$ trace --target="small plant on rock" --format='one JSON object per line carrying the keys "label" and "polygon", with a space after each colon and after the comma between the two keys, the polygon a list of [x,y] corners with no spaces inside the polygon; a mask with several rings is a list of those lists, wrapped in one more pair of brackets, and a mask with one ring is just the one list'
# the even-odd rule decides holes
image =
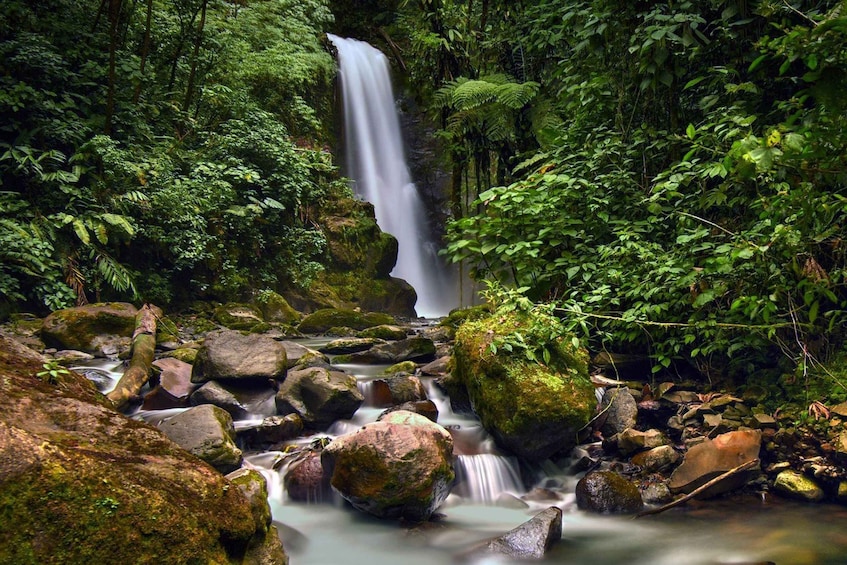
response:
{"label": "small plant on rock", "polygon": [[37,373],[36,376],[41,379],[41,380],[50,384],[56,384],[61,380],[61,376],[69,374],[69,371],[59,365],[58,361],[54,360],[50,360],[42,365],[44,370]]}

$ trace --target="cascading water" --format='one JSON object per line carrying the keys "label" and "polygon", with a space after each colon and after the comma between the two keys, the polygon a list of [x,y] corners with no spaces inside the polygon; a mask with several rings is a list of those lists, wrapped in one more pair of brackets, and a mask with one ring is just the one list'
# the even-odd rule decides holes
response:
{"label": "cascading water", "polygon": [[381,229],[397,238],[399,247],[397,264],[391,274],[410,283],[417,293],[416,313],[421,316],[432,317],[443,316],[459,303],[454,277],[437,255],[437,245],[429,234],[423,203],[411,178],[404,154],[402,137],[391,83],[388,60],[379,50],[365,42],[328,35],[338,52],[344,108],[345,138],[348,175],[353,180],[356,194],[374,205],[377,222]]}

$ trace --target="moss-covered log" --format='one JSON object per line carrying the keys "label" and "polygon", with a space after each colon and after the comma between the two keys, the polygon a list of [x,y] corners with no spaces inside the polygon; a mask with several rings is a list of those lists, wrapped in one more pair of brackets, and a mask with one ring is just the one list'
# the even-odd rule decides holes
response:
{"label": "moss-covered log", "polygon": [[157,319],[163,315],[161,309],[146,303],[136,314],[136,324],[132,339],[132,353],[129,365],[114,389],[107,395],[117,409],[122,410],[139,394],[141,389],[148,380],[150,375],[156,344],[156,333]]}

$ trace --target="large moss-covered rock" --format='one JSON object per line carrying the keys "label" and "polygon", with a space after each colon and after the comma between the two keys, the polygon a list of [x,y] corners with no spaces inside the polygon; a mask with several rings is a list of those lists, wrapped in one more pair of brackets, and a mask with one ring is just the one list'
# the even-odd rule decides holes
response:
{"label": "large moss-covered rock", "polygon": [[99,303],[55,311],[44,320],[41,335],[46,345],[60,349],[73,349],[101,355],[116,353],[120,347],[128,348],[135,325],[136,306],[126,303]]}
{"label": "large moss-covered rock", "polygon": [[276,292],[262,292],[256,299],[256,303],[260,310],[265,321],[270,322],[284,324],[297,324],[301,318],[301,314],[291,306],[285,298]]}
{"label": "large moss-covered rock", "polygon": [[303,319],[298,328],[301,332],[318,334],[326,331],[334,327],[347,327],[360,330],[379,325],[391,324],[395,321],[390,315],[371,312],[358,312],[351,310],[329,308],[320,310],[308,315]]}
{"label": "large moss-covered rock", "polygon": [[[525,352],[516,347],[510,352],[503,347],[497,347],[498,340],[513,340],[516,333],[531,337],[534,328],[555,326],[558,322],[541,314],[527,314],[512,312],[498,312],[491,316],[463,324],[457,332],[454,352],[455,378],[466,387],[474,410],[483,424],[501,446],[528,460],[543,460],[562,450],[568,450],[576,444],[577,432],[589,422],[596,402],[593,386],[587,375],[587,355],[584,350],[573,347],[570,336],[563,335],[544,343],[549,355],[549,362],[543,363],[528,360]],[[491,343],[495,343],[496,353],[492,352]]]}
{"label": "large moss-covered rock", "polygon": [[323,450],[321,459],[323,467],[330,476],[332,488],[359,510],[381,518],[425,521],[446,498],[455,475],[452,464],[453,441],[448,431],[424,417],[410,412],[398,411],[387,415],[384,420],[367,425],[355,432],[335,439]]}
{"label": "large moss-covered rock", "polygon": [[388,363],[396,364],[405,361],[427,362],[436,359],[436,347],[431,339],[424,337],[411,337],[406,339],[380,344],[361,352],[337,357],[334,361],[340,363],[381,364]]}
{"label": "large moss-covered rock", "polygon": [[[242,564],[256,541],[257,525],[246,497],[219,473],[173,443],[157,429],[116,413],[87,379],[74,373],[62,375],[55,384],[35,377],[44,361],[0,336],[0,563],[29,564],[103,563]],[[286,560],[280,547],[276,563]]]}
{"label": "large moss-covered rock", "polygon": [[243,330],[248,331],[260,324],[264,323],[261,311],[256,307],[250,304],[236,303],[226,303],[215,308],[213,315],[214,319],[221,325],[234,330]]}

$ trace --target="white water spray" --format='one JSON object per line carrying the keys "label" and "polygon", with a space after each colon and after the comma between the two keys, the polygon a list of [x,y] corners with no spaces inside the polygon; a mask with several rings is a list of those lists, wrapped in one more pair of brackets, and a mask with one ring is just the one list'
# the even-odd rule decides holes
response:
{"label": "white water spray", "polygon": [[444,316],[458,304],[456,285],[450,272],[437,257],[437,246],[428,233],[424,207],[406,164],[401,133],[390,77],[388,60],[379,50],[365,42],[327,35],[338,51],[344,108],[346,151],[348,174],[354,181],[356,194],[374,205],[377,222],[381,229],[397,238],[399,247],[397,264],[391,274],[410,283],[417,292],[416,310],[418,315],[428,317]]}

